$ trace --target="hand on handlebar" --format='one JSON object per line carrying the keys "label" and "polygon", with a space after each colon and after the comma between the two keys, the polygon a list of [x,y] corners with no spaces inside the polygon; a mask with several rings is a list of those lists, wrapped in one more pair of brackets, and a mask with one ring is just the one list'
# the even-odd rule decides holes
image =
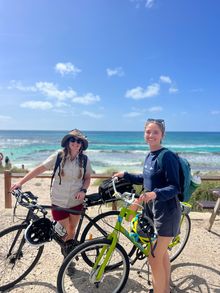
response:
{"label": "hand on handlebar", "polygon": [[112,178],[119,177],[120,178],[124,177],[124,172],[116,172],[118,173],[113,174]]}
{"label": "hand on handlebar", "polygon": [[10,192],[14,191],[16,189],[21,189],[22,185],[18,182],[14,184],[13,184],[10,189]]}

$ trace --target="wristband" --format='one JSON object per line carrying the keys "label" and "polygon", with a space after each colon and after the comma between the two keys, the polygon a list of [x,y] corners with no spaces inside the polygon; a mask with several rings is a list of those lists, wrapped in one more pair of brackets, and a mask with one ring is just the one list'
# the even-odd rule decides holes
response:
{"label": "wristband", "polygon": [[84,192],[86,194],[87,193],[87,189],[83,188],[81,188],[80,191]]}

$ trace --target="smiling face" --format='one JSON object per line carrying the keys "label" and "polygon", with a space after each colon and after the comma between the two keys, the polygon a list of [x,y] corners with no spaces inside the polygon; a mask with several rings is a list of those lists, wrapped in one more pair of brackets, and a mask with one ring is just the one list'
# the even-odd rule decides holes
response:
{"label": "smiling face", "polygon": [[145,132],[144,135],[145,141],[149,144],[150,150],[154,151],[160,149],[161,147],[161,142],[164,135],[163,134],[162,130],[157,123],[151,122],[153,123],[148,123],[145,128]]}
{"label": "smiling face", "polygon": [[82,142],[83,144],[82,140],[81,140],[77,138],[70,138],[68,142],[69,142],[69,149],[71,153],[71,155],[75,155],[79,153],[81,146],[82,148]]}

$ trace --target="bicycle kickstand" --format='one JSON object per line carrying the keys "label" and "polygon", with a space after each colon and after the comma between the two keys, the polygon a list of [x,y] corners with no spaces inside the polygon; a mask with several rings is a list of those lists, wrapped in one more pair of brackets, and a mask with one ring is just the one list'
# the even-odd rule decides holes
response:
{"label": "bicycle kickstand", "polygon": [[140,269],[140,270],[137,271],[137,274],[140,275],[138,276],[142,278],[142,275],[141,274],[143,270],[145,265],[147,266],[148,276],[147,281],[149,286],[150,284],[151,286],[150,275],[149,277],[150,274],[149,265],[148,261],[145,261]]}

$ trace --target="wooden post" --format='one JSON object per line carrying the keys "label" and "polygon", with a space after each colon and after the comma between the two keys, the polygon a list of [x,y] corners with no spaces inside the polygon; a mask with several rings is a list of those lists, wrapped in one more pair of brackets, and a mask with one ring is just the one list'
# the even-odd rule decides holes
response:
{"label": "wooden post", "polygon": [[10,190],[11,184],[11,172],[9,170],[5,170],[4,172],[5,190],[5,208],[11,208],[12,206],[12,202]]}
{"label": "wooden post", "polygon": [[117,201],[113,201],[112,204],[112,210],[117,210]]}
{"label": "wooden post", "polygon": [[220,190],[213,190],[213,194],[217,196],[218,198],[217,200],[214,208],[210,218],[209,221],[208,230],[210,233],[213,224],[215,220],[218,210],[220,210]]}

